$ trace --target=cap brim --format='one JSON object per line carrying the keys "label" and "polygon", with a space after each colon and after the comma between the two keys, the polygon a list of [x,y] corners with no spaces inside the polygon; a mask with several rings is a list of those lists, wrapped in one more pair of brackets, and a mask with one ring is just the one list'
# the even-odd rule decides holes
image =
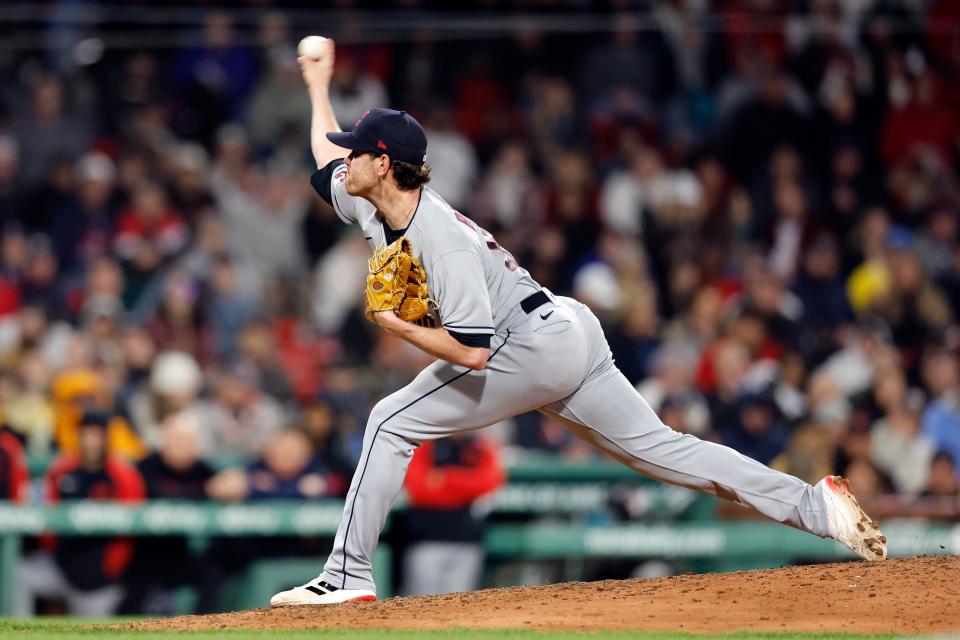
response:
{"label": "cap brim", "polygon": [[353,136],[352,132],[332,132],[326,134],[327,139],[334,144],[344,149],[357,150],[367,150],[367,147],[360,142],[357,138]]}

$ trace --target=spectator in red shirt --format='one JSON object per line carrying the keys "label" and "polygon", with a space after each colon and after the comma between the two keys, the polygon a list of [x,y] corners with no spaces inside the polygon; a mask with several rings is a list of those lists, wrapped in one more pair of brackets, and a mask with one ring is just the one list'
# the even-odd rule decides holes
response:
{"label": "spectator in red shirt", "polygon": [[890,109],[884,122],[879,142],[881,153],[889,168],[893,168],[925,152],[930,152],[948,167],[952,160],[955,141],[960,126],[960,122],[952,108],[940,99],[937,82],[931,71],[916,79],[911,100],[904,107]]}
{"label": "spectator in red shirt", "polygon": [[29,475],[23,448],[19,439],[5,427],[0,427],[0,500],[5,500],[13,502],[26,502],[29,484]]}
{"label": "spectator in red shirt", "polygon": [[494,491],[504,483],[507,475],[500,463],[498,453],[493,445],[472,435],[461,435],[422,444],[415,453],[408,469],[405,485],[411,508],[397,517],[397,525],[400,535],[409,545],[403,558],[404,595],[422,595],[469,591],[477,588],[482,571],[484,555],[482,543],[483,521],[472,512],[473,504],[481,497]]}
{"label": "spectator in red shirt", "polygon": [[[16,608],[17,615],[26,616],[33,612],[35,597],[64,598],[72,615],[104,617],[112,615],[124,594],[119,581],[133,554],[133,541],[127,537],[82,536],[84,537],[45,538],[43,542],[50,551],[41,551],[25,559],[20,568]],[[79,428],[79,449],[77,454],[65,453],[52,463],[46,478],[47,500],[54,505],[62,501],[93,500],[136,502],[145,499],[145,490],[141,476],[134,467],[111,455],[108,451],[106,429],[111,416],[97,412],[86,412],[82,418]]]}
{"label": "spectator in red shirt", "polygon": [[170,205],[166,194],[160,186],[151,182],[141,182],[134,190],[131,197],[132,204],[120,214],[113,243],[115,253],[123,262],[128,274],[127,283],[127,302],[131,302],[138,297],[142,289],[166,262],[185,248],[189,238],[187,228],[180,214]]}

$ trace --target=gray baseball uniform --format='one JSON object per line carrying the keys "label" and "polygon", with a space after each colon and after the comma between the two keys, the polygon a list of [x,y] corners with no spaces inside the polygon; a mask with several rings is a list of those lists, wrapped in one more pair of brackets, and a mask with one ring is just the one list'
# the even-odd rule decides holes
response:
{"label": "gray baseball uniform", "polygon": [[450,207],[431,189],[423,186],[418,207],[406,231],[390,231],[368,201],[347,195],[343,182],[347,168],[337,161],[314,174],[313,186],[330,202],[344,223],[359,224],[372,248],[380,248],[402,234],[409,238],[426,271],[431,291],[438,301],[440,321],[456,338],[467,344],[490,341],[490,356],[485,370],[475,371],[440,360],[426,367],[411,383],[375,404],[367,422],[362,453],[346,499],[344,514],[321,579],[343,589],[374,589],[370,560],[388,512],[401,489],[409,460],[420,442],[483,427],[524,412],[539,410],[626,465],[652,478],[729,499],[775,520],[827,538],[826,510],[820,490],[794,477],[775,471],[729,448],[669,429],[615,366],[598,320],[586,306],[570,298],[556,296],[539,286],[488,233]]}

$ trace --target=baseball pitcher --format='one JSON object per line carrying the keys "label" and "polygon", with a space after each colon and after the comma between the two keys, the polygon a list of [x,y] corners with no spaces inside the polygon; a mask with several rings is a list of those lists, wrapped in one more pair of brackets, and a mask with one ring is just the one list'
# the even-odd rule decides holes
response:
{"label": "baseball pitcher", "polygon": [[367,422],[362,453],[349,490],[333,549],[321,574],[312,582],[274,595],[270,605],[324,604],[377,599],[370,561],[388,512],[401,489],[408,464],[419,443],[482,427],[536,409],[636,471],[659,480],[732,500],[775,520],[817,535],[837,539],[865,560],[885,559],[886,543],[876,524],[860,509],[844,479],[829,475],[814,486],[773,470],[729,448],[669,429],[616,368],[599,322],[585,305],[542,288],[489,233],[455,210],[428,186],[427,139],[418,122],[405,112],[377,108],[365,113],[350,132],[340,132],[327,94],[334,61],[334,44],[329,39],[323,56],[299,58],[313,108],[311,142],[317,168],[310,182],[346,224],[359,224],[373,252],[367,284],[368,320],[438,358],[405,387],[376,403]]}

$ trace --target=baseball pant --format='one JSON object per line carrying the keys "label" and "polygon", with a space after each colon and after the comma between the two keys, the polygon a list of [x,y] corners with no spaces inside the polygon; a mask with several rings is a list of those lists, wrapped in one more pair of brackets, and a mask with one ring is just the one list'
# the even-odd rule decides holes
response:
{"label": "baseball pant", "polygon": [[34,613],[34,600],[39,597],[46,598],[62,598],[66,601],[69,614],[82,617],[107,617],[114,614],[124,595],[122,587],[116,584],[108,585],[98,589],[84,591],[71,586],[50,553],[38,552],[23,559],[19,568],[14,607],[14,615],[18,617],[32,617]]}
{"label": "baseball pant", "polygon": [[405,552],[403,560],[403,574],[404,578],[402,594],[406,596],[440,594],[471,591],[478,586],[483,570],[484,550],[482,544],[433,541],[416,543]]}
{"label": "baseball pant", "polygon": [[376,404],[367,422],[362,453],[347,496],[343,517],[321,579],[341,588],[376,590],[372,577],[371,557],[387,514],[401,489],[409,461],[420,442],[483,427],[527,411],[538,410],[564,424],[571,431],[642,474],[669,483],[729,499],[778,521],[827,538],[825,505],[818,489],[799,479],[771,469],[731,449],[674,431],[662,423],[653,410],[615,367],[599,322],[588,308],[573,299],[557,297],[494,337],[487,368],[477,372],[439,360],[423,370],[411,383]]}

